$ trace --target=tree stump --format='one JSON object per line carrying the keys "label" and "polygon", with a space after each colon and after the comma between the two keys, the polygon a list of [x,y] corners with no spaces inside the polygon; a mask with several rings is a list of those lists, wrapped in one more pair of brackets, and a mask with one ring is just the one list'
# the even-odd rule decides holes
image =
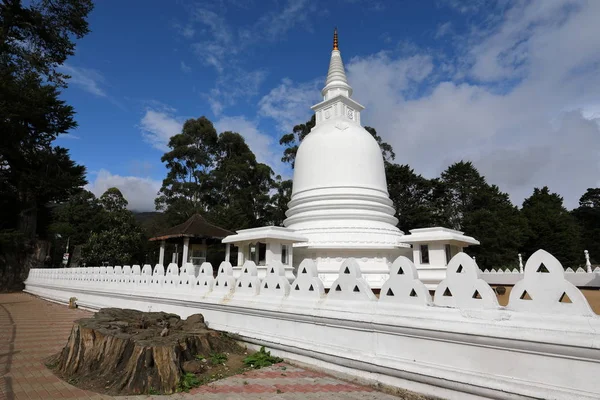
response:
{"label": "tree stump", "polygon": [[167,394],[174,393],[182,377],[184,364],[196,360],[195,355],[208,355],[215,352],[234,351],[239,347],[235,341],[207,328],[201,314],[192,315],[186,320],[181,320],[178,315],[159,312],[146,313],[134,310],[109,308],[100,310],[91,318],[81,319],[75,322],[66,346],[58,356],[57,372],[70,380],[83,381],[92,381],[110,391],[122,394],[140,394],[152,391]]}

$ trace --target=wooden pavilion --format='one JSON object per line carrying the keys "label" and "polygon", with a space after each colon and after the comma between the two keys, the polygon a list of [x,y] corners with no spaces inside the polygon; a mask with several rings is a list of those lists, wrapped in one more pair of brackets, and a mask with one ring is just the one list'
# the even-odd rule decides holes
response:
{"label": "wooden pavilion", "polygon": [[[197,266],[206,261],[208,245],[211,244],[221,243],[221,240],[227,236],[235,234],[233,232],[217,226],[209,222],[199,214],[194,214],[185,222],[169,229],[155,237],[149,239],[149,241],[160,241],[159,264],[164,265],[164,255],[167,242],[179,242],[183,241],[183,252],[181,262],[181,266],[189,262]],[[225,250],[226,254],[226,259],[229,259],[230,245],[226,244]]]}

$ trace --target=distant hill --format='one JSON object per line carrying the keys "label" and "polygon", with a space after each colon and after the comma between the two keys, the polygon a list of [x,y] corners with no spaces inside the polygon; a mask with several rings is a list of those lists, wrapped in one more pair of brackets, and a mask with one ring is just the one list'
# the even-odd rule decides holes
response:
{"label": "distant hill", "polygon": [[133,212],[134,216],[136,220],[144,230],[149,238],[164,230],[170,227],[170,226],[166,220],[164,213],[160,212],[153,211],[151,212]]}

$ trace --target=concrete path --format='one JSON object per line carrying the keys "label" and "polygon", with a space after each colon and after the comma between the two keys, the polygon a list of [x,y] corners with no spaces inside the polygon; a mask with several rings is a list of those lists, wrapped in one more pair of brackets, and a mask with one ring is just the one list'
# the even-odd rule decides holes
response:
{"label": "concrete path", "polygon": [[[0,400],[75,399],[111,399],[111,397],[79,389],[59,379],[44,364],[45,359],[61,350],[66,343],[74,320],[92,315],[89,311],[71,310],[66,306],[46,301],[24,293],[0,294]],[[377,392],[370,388],[348,383],[331,377],[325,374],[282,363],[269,367],[230,377],[205,386],[197,388],[188,393],[165,396],[139,396],[117,397],[121,399],[204,399],[208,400],[243,399],[362,399],[398,400],[399,397]],[[410,395],[411,400],[420,397]]]}

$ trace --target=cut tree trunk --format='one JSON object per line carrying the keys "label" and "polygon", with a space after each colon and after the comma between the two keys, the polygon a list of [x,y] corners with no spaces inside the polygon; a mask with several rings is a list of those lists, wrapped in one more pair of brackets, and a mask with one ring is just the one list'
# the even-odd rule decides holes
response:
{"label": "cut tree trunk", "polygon": [[[168,394],[175,392],[183,374],[182,367],[185,362],[195,360],[197,355],[208,357],[211,353],[234,350],[238,345],[231,339],[218,332],[207,329],[202,315],[196,313],[183,322],[176,314],[158,313],[144,313],[139,311],[122,309],[102,309],[91,318],[77,320],[72,329],[67,345],[58,356],[57,371],[65,377],[80,382],[89,381],[110,391],[122,394],[139,394],[153,392]],[[161,333],[169,332],[161,337]]]}

